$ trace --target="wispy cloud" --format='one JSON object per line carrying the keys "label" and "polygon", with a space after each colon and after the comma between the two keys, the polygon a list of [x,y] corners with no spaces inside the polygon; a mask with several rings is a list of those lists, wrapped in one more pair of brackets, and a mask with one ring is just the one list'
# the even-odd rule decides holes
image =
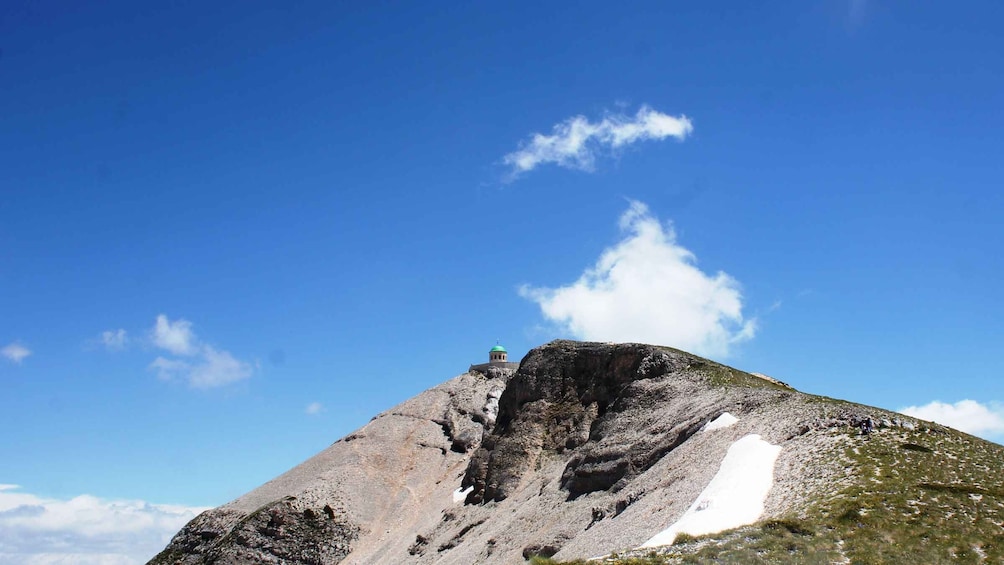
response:
{"label": "wispy cloud", "polygon": [[620,226],[625,235],[617,244],[603,251],[595,265],[585,271],[575,283],[555,288],[524,286],[519,291],[522,296],[537,303],[546,319],[558,325],[560,330],[580,339],[604,341],[633,341],[668,345],[712,357],[727,356],[733,344],[753,338],[756,331],[756,320],[745,320],[742,314],[742,298],[738,282],[722,271],[710,276],[699,269],[694,255],[678,243],[672,225],[662,223],[652,215],[646,205],[632,200],[629,209],[620,217]]}
{"label": "wispy cloud", "polygon": [[253,372],[252,365],[237,359],[226,350],[218,350],[205,344],[200,351],[201,362],[193,367],[189,376],[189,383],[196,388],[210,388],[228,384],[248,378]]}
{"label": "wispy cloud", "polygon": [[111,351],[120,351],[126,348],[130,340],[127,331],[124,329],[119,329],[115,330],[108,330],[101,333],[100,340],[101,344],[107,349]]}
{"label": "wispy cloud", "polygon": [[191,372],[192,365],[185,361],[158,356],[154,361],[150,363],[149,368],[156,371],[159,379],[166,380],[182,379]]}
{"label": "wispy cloud", "polygon": [[645,105],[632,117],[621,114],[610,115],[597,122],[591,122],[581,115],[570,118],[554,126],[551,135],[535,133],[515,151],[504,156],[503,161],[510,169],[510,174],[514,178],[520,174],[530,171],[542,164],[553,163],[563,167],[588,171],[594,170],[597,155],[606,150],[615,150],[639,141],[664,139],[671,136],[681,141],[694,130],[692,123],[684,114],[676,117],[659,112]]}
{"label": "wispy cloud", "polygon": [[317,402],[312,402],[305,407],[305,413],[309,415],[315,415],[320,413],[323,409],[322,403]]}
{"label": "wispy cloud", "polygon": [[982,404],[974,400],[966,399],[953,404],[936,401],[920,406],[909,406],[898,410],[903,414],[935,422],[955,428],[964,432],[983,437],[999,437],[1004,435],[1004,406],[998,403]]}
{"label": "wispy cloud", "polygon": [[163,380],[185,380],[194,388],[214,388],[246,379],[253,374],[252,364],[237,359],[229,352],[201,342],[192,329],[192,323],[181,318],[173,322],[164,314],[157,316],[154,327],[150,333],[152,343],[157,347],[175,355],[175,358],[159,356],[148,366]]}
{"label": "wispy cloud", "polygon": [[863,24],[867,14],[868,8],[868,4],[867,0],[849,0],[848,19],[848,24],[852,30],[859,28]]}
{"label": "wispy cloud", "polygon": [[32,354],[33,352],[19,342],[13,342],[0,349],[0,354],[9,361],[17,364],[21,364],[23,360]]}
{"label": "wispy cloud", "polygon": [[177,355],[194,355],[198,350],[195,336],[192,330],[192,322],[182,319],[171,322],[166,315],[162,314],[157,316],[154,328],[151,331],[151,338],[154,345]]}
{"label": "wispy cloud", "polygon": [[207,508],[157,504],[133,500],[107,500],[83,494],[68,500],[42,497],[23,492],[15,485],[0,485],[0,565],[34,565],[51,564],[110,565],[144,563],[160,551],[183,525]]}

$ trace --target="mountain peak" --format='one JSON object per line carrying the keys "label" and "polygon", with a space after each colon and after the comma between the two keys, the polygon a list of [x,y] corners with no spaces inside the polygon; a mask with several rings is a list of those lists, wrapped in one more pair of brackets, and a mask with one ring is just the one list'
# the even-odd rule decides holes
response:
{"label": "mountain peak", "polygon": [[[975,485],[929,474],[908,485],[920,500],[925,496],[998,500],[1001,447],[954,431],[876,408],[801,393],[772,378],[751,374],[672,348],[640,344],[611,344],[557,340],[531,350],[515,369],[499,367],[462,374],[395,407],[297,467],[232,502],[203,514],[187,525],[151,563],[169,564],[269,562],[314,563],[513,563],[534,555],[572,560],[640,548],[642,556],[654,552],[670,559],[719,546],[693,537],[718,534],[737,555],[748,549],[729,532],[744,527],[798,537],[813,552],[806,539],[823,539],[827,534],[801,535],[830,520],[877,520],[863,500],[873,500],[876,482],[895,485],[905,471],[866,462],[893,449],[900,463],[919,464],[923,458],[956,456],[950,445],[970,445],[998,461],[996,470],[969,473],[997,483]],[[838,560],[857,549],[830,539]]]}

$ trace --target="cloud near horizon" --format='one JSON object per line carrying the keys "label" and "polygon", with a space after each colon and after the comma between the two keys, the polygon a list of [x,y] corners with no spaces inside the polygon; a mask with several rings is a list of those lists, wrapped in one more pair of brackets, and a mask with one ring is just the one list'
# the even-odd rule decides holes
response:
{"label": "cloud near horizon", "polygon": [[693,131],[693,123],[684,115],[674,117],[657,111],[644,104],[633,118],[622,114],[610,115],[595,123],[580,115],[568,119],[554,126],[551,135],[536,133],[517,150],[502,157],[504,164],[511,168],[510,174],[512,178],[532,170],[541,164],[554,163],[562,167],[587,171],[594,171],[596,156],[606,150],[615,150],[639,141],[658,140],[673,137],[681,141]]}
{"label": "cloud near horizon", "polygon": [[152,343],[157,347],[175,355],[175,358],[159,356],[149,365],[149,369],[156,371],[159,378],[163,380],[185,380],[194,388],[212,388],[221,386],[249,378],[253,372],[252,365],[236,358],[228,351],[216,348],[200,341],[192,329],[193,324],[184,318],[171,322],[166,315],[162,314],[157,316],[154,326],[150,333]]}
{"label": "cloud near horizon", "polygon": [[965,399],[952,404],[938,401],[934,401],[922,406],[910,406],[897,410],[903,414],[949,426],[970,434],[986,438],[1004,436],[1004,406],[998,403],[982,404],[972,399]]}
{"label": "cloud near horizon", "polygon": [[44,564],[111,565],[144,563],[162,549],[182,526],[207,508],[157,504],[134,500],[107,500],[88,495],[81,495],[68,500],[43,497],[21,492],[17,485],[0,485],[0,565],[40,565]]}
{"label": "cloud near horizon", "polygon": [[31,355],[33,352],[19,342],[15,341],[0,349],[0,354],[11,362],[20,365],[24,359]]}
{"label": "cloud near horizon", "polygon": [[619,219],[624,238],[603,251],[596,263],[571,284],[554,288],[522,286],[519,290],[520,295],[538,304],[545,318],[576,338],[598,341],[637,342],[667,345],[710,357],[726,357],[734,344],[751,339],[756,333],[756,319],[745,320],[742,314],[742,297],[739,283],[726,273],[706,274],[697,267],[694,254],[679,244],[671,225],[661,223],[642,202],[631,201],[629,208]]}

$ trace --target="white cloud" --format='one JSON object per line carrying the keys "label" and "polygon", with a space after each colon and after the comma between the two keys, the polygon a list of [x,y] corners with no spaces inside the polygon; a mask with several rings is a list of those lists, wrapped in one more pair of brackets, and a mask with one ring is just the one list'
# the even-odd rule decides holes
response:
{"label": "white cloud", "polygon": [[200,353],[202,362],[192,367],[188,378],[191,385],[197,388],[210,388],[224,385],[248,378],[252,373],[252,368],[250,364],[237,360],[227,351],[215,349],[205,344]]}
{"label": "white cloud", "polygon": [[254,371],[251,364],[239,360],[226,350],[219,350],[207,345],[202,345],[196,362],[190,362],[183,360],[158,357],[147,367],[157,372],[158,379],[167,380],[182,380],[187,381],[189,385],[195,388],[213,388],[233,383],[250,377]]}
{"label": "white cloud", "polygon": [[970,434],[982,436],[999,436],[1004,434],[1004,407],[997,403],[983,404],[973,400],[965,399],[952,404],[935,401],[922,406],[909,406],[898,410],[904,414],[949,426]]}
{"label": "white cloud", "polygon": [[157,372],[158,378],[165,380],[186,380],[193,388],[211,388],[225,385],[248,378],[254,373],[252,365],[236,358],[229,352],[201,342],[191,329],[192,323],[183,319],[172,322],[164,315],[159,315],[151,334],[154,345],[183,358],[171,358],[159,356],[147,367]]}
{"label": "white cloud", "polygon": [[317,402],[309,403],[305,409],[305,413],[309,415],[315,415],[320,413],[323,409],[322,403]]}
{"label": "white cloud", "polygon": [[513,176],[529,171],[544,163],[555,163],[563,167],[588,171],[593,170],[597,154],[605,148],[616,149],[638,141],[657,140],[673,137],[682,140],[693,131],[692,122],[685,116],[674,117],[657,111],[648,106],[642,106],[633,118],[621,114],[608,116],[595,124],[580,114],[554,126],[551,135],[536,133],[516,151],[504,156],[503,162],[510,167]]}
{"label": "white cloud", "polygon": [[581,339],[601,341],[632,341],[667,345],[713,357],[727,356],[733,344],[752,338],[756,331],[756,320],[743,320],[740,284],[724,272],[708,275],[697,268],[694,254],[677,243],[675,233],[670,224],[662,225],[641,202],[631,201],[629,209],[620,217],[620,226],[625,235],[621,241],[603,252],[594,266],[588,269],[574,283],[556,288],[523,286],[519,291],[522,296],[537,303],[546,319],[558,325],[561,330]]}
{"label": "white cloud", "polygon": [[166,358],[159,356],[149,365],[149,369],[157,371],[158,378],[162,380],[171,380],[183,378],[191,371],[191,365],[185,361]]}
{"label": "white cloud", "polygon": [[109,330],[102,332],[100,339],[105,348],[112,351],[120,351],[126,348],[129,341],[128,335],[125,329],[119,329],[117,330]]}
{"label": "white cloud", "polygon": [[162,549],[182,526],[206,508],[156,504],[133,500],[107,500],[87,495],[78,496],[68,500],[47,498],[21,492],[16,485],[0,485],[0,565],[52,565],[59,564],[92,565],[111,565],[144,563]]}
{"label": "white cloud", "polygon": [[10,361],[16,364],[20,364],[24,359],[32,354],[30,350],[18,342],[13,342],[0,349],[0,355],[1,355]]}
{"label": "white cloud", "polygon": [[191,331],[192,323],[181,318],[172,323],[165,314],[157,315],[155,325],[151,332],[153,343],[158,347],[177,355],[194,355],[197,351],[195,334]]}

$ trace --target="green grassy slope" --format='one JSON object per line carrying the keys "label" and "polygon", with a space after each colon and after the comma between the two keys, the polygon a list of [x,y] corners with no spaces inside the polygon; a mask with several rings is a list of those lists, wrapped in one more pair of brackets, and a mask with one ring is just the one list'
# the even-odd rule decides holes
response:
{"label": "green grassy slope", "polygon": [[[654,565],[668,563],[802,563],[811,564],[850,563],[873,564],[1004,563],[1004,447],[942,426],[933,425],[911,430],[900,428],[883,428],[865,437],[849,426],[822,431],[837,437],[835,452],[825,454],[842,462],[844,475],[834,478],[832,491],[797,514],[717,534],[700,537],[681,536],[671,547],[610,557],[602,562],[620,565]],[[557,563],[538,559],[537,564]]]}

